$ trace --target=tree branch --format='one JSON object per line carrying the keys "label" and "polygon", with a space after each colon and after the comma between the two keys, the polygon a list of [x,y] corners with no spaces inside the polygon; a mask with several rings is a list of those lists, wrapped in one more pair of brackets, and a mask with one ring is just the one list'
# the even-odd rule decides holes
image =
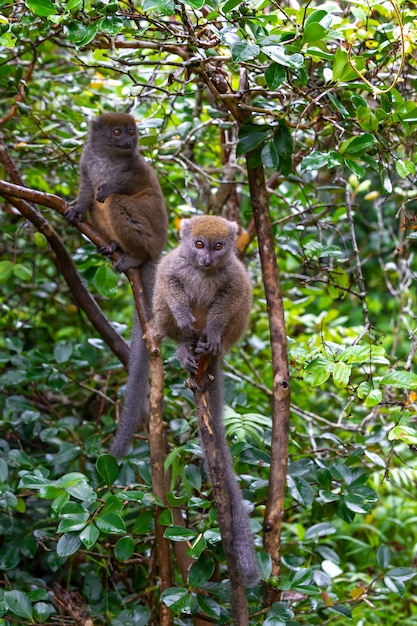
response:
{"label": "tree branch", "polygon": [[290,392],[285,322],[280,281],[269,211],[269,198],[266,188],[263,165],[251,168],[248,157],[247,164],[250,193],[255,223],[258,235],[258,243],[268,310],[272,354],[273,388],[272,400],[273,418],[269,491],[264,520],[264,545],[273,562],[272,575],[278,577],[280,570],[280,539],[282,518],[284,513],[284,501],[288,452],[289,415],[290,409]]}
{"label": "tree branch", "polygon": [[[0,194],[40,231],[46,238],[53,252],[52,257],[57,268],[67,283],[78,305],[84,312],[94,327],[120,361],[127,367],[129,356],[129,348],[125,341],[114,329],[81,279],[73,260],[67,251],[61,239],[49,221],[27,201],[23,200],[21,196],[34,200],[28,189],[22,188],[12,189],[18,186],[0,180]],[[24,190],[20,195],[20,189]],[[12,191],[13,195],[8,194]]]}

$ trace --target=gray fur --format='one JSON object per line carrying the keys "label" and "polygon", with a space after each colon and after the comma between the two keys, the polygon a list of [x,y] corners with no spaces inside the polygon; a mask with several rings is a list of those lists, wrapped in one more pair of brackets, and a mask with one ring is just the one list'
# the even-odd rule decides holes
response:
{"label": "gray fur", "polygon": [[71,223],[82,218],[85,213],[89,211],[89,220],[100,233],[110,240],[111,245],[102,252],[109,253],[118,248],[123,252],[122,257],[114,267],[119,271],[125,271],[130,268],[139,266],[147,260],[155,260],[160,254],[165,244],[167,232],[167,217],[162,192],[154,172],[141,155],[138,146],[138,138],[135,120],[129,114],[107,113],[96,118],[91,122],[89,137],[81,156],[81,172],[79,190],[75,206],[66,211],[65,217]]}
{"label": "gray fur", "polygon": [[214,378],[208,389],[211,410],[226,469],[226,485],[231,503],[234,550],[240,574],[247,585],[255,585],[259,580],[259,573],[256,562],[248,515],[233,470],[233,463],[227,443],[223,420],[222,357],[241,336],[247,327],[252,301],[252,291],[249,278],[243,265],[236,256],[235,245],[237,230],[236,224],[215,216],[201,216],[182,221],[180,245],[161,260],[157,268],[153,305],[155,323],[161,334],[178,341],[177,355],[183,367],[193,374],[198,373],[198,359],[200,355],[210,355],[209,372]]}
{"label": "gray fur", "polygon": [[[119,248],[123,254],[114,266],[117,271],[126,271],[131,268],[139,267],[150,304],[152,298],[154,261],[158,258],[165,244],[167,233],[167,216],[162,191],[154,172],[144,159],[139,150],[136,124],[133,117],[124,113],[108,113],[91,120],[89,136],[82,153],[79,189],[75,206],[68,209],[64,215],[70,224],[79,220],[88,212],[90,222],[111,244],[101,251],[107,255]],[[137,429],[149,414],[148,357],[138,316],[135,315],[132,332],[132,340],[125,400],[115,440],[110,451],[117,456],[125,454]]]}
{"label": "gray fur", "polygon": [[[119,420],[116,435],[111,445],[110,452],[117,457],[123,456],[130,447],[134,435],[144,423],[148,423],[149,415],[149,385],[148,381],[149,363],[147,349],[136,308],[131,337],[131,347],[128,370],[128,375],[123,406]],[[155,276],[155,265],[152,261],[141,266],[140,270],[143,283],[148,302],[151,303]]]}

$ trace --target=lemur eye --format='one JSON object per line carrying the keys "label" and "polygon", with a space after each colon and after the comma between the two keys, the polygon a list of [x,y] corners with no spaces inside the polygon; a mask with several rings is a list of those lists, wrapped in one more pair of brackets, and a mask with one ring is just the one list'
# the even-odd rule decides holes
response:
{"label": "lemur eye", "polygon": [[219,251],[223,249],[224,245],[224,244],[219,242],[215,244],[215,250]]}
{"label": "lemur eye", "polygon": [[204,248],[204,244],[201,240],[197,240],[195,243],[195,247],[198,249],[200,249]]}
{"label": "lemur eye", "polygon": [[128,131],[131,136],[133,136],[135,133],[133,128],[130,128],[129,131]]}
{"label": "lemur eye", "polygon": [[116,136],[120,136],[121,134],[121,130],[117,128],[115,129],[114,130],[114,135]]}

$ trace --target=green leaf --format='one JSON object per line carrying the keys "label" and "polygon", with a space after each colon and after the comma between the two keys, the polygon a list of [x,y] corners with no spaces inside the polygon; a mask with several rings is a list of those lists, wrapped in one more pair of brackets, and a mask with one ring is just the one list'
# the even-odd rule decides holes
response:
{"label": "green leaf", "polygon": [[348,119],[350,115],[349,112],[346,108],[336,96],[330,92],[326,95],[336,109],[344,119]]}
{"label": "green leaf", "polygon": [[85,546],[89,550],[94,546],[97,541],[99,537],[100,533],[97,527],[94,522],[93,522],[85,526],[85,527],[79,535],[80,539]]}
{"label": "green leaf", "polygon": [[215,621],[212,623],[219,623],[219,619],[221,615],[221,607],[214,599],[202,594],[197,594],[197,601],[200,611]]}
{"label": "green leaf", "polygon": [[241,4],[241,0],[227,0],[223,6],[222,7],[223,12],[227,13],[234,9],[237,6]]}
{"label": "green leaf", "polygon": [[84,474],[77,472],[71,472],[58,479],[55,483],[56,486],[67,491],[72,496],[82,501],[91,502],[95,501],[98,497],[93,489],[88,483],[86,476]]}
{"label": "green leaf", "polygon": [[239,129],[239,140],[236,151],[237,156],[240,156],[254,150],[268,139],[271,131],[271,127],[264,125],[259,125],[251,123],[247,123]]}
{"label": "green leaf", "polygon": [[131,536],[127,536],[119,539],[116,544],[114,549],[116,558],[120,561],[124,561],[130,558],[134,552],[135,548],[135,542]]}
{"label": "green leaf", "polygon": [[115,36],[119,33],[122,28],[124,24],[123,19],[117,16],[107,16],[100,22],[100,31],[111,36]]}
{"label": "green leaf", "polygon": [[[280,623],[284,625],[288,623],[294,624],[291,620],[294,618],[294,613],[292,609],[284,602],[274,602],[268,612],[268,619],[263,623],[271,626],[275,626]],[[298,570],[301,572],[308,572],[308,579],[311,578],[311,570]],[[291,583],[291,589],[293,584],[293,580]]]}
{"label": "green leaf", "polygon": [[389,386],[405,389],[415,389],[417,386],[417,374],[403,370],[403,371],[393,370],[381,379],[380,384],[383,385],[391,385]]}
{"label": "green leaf", "polygon": [[187,6],[189,6],[193,9],[199,10],[200,9],[206,4],[206,0],[187,0],[183,3]]}
{"label": "green leaf", "polygon": [[198,533],[197,531],[180,526],[174,526],[167,528],[164,532],[164,537],[173,541],[188,541],[193,539],[197,537]]}
{"label": "green leaf", "polygon": [[183,474],[184,480],[188,482],[198,493],[201,489],[202,485],[202,475],[200,467],[193,464],[188,464],[184,467]]}
{"label": "green leaf", "polygon": [[308,528],[304,536],[305,541],[313,539],[316,540],[319,538],[333,534],[336,532],[336,528],[329,523],[323,522],[324,523],[319,523],[312,526]]}
{"label": "green leaf", "polygon": [[327,33],[327,29],[319,23],[310,23],[305,26],[302,39],[303,43],[314,42],[323,39]]}
{"label": "green leaf", "polygon": [[0,45],[5,48],[11,48],[15,47],[17,39],[16,35],[8,31],[7,31],[0,36]]}
{"label": "green leaf", "polygon": [[48,245],[48,242],[44,234],[40,232],[35,232],[33,236],[33,239],[36,246],[41,249],[46,249]]}
{"label": "green leaf", "polygon": [[394,579],[388,576],[385,576],[383,580],[388,589],[388,590],[401,596],[403,595],[405,591],[405,587],[404,583],[400,580]]}
{"label": "green leaf", "polygon": [[149,12],[155,10],[159,11],[165,15],[172,15],[175,11],[175,4],[174,0],[143,0],[142,8],[144,12]]}
{"label": "green leaf", "polygon": [[256,552],[256,559],[260,574],[262,580],[268,580],[272,573],[272,560],[269,554],[262,550]]}
{"label": "green leaf", "polygon": [[388,439],[391,441],[396,440],[400,440],[409,445],[417,445],[417,430],[409,426],[404,426],[400,425],[392,428],[388,435]]}
{"label": "green leaf", "polygon": [[265,71],[265,78],[270,89],[274,90],[281,86],[284,81],[285,81],[286,77],[286,72],[285,68],[281,65],[277,63],[271,63]]}
{"label": "green leaf", "polygon": [[170,588],[163,591],[161,595],[161,599],[165,605],[169,607],[174,613],[182,611],[188,613],[192,607],[192,599],[187,589],[178,587]]}
{"label": "green leaf", "polygon": [[410,580],[416,576],[417,574],[416,570],[414,568],[396,567],[387,572],[387,574],[391,579],[395,579],[399,580],[406,581]]}
{"label": "green leaf", "polygon": [[57,14],[57,9],[54,5],[50,0],[26,0],[25,5],[32,11],[37,15],[42,17],[46,17]]}
{"label": "green leaf", "polygon": [[65,519],[60,521],[57,532],[59,533],[63,533],[80,531],[84,529],[86,525],[86,521],[88,520],[88,513],[87,515],[87,519],[82,519],[82,516],[75,516],[71,519]]}
{"label": "green leaf", "polygon": [[198,561],[194,562],[191,567],[188,574],[188,583],[191,588],[198,588],[205,583],[209,581],[215,569],[215,562],[213,558],[209,557],[201,557]]}
{"label": "green leaf", "polygon": [[263,166],[279,171],[280,157],[276,149],[275,145],[273,141],[268,141],[262,149],[261,155]]}
{"label": "green leaf", "polygon": [[188,547],[186,552],[188,556],[194,559],[198,559],[207,547],[207,542],[203,535],[200,534],[197,538],[191,545],[191,547]]}
{"label": "green leaf", "polygon": [[344,505],[351,511],[355,513],[360,513],[365,514],[370,512],[371,506],[367,503],[359,496],[355,494],[346,493],[343,499]]}
{"label": "green leaf", "polygon": [[25,619],[27,619],[33,622],[33,612],[31,603],[27,595],[21,591],[17,590],[12,590],[10,591],[5,591],[3,598],[5,604],[8,610],[9,610],[16,615]]}
{"label": "green leaf", "polygon": [[[335,53],[332,71],[332,80],[336,82],[347,82],[358,78],[357,74],[350,66],[348,60],[348,55],[345,49],[338,47]],[[357,69],[360,71],[365,67],[365,60],[358,56],[355,60]]]}
{"label": "green leaf", "polygon": [[72,354],[73,350],[73,344],[69,341],[61,341],[55,345],[54,350],[54,357],[57,363],[60,364],[67,362],[70,358]]}
{"label": "green leaf", "polygon": [[108,298],[112,298],[117,294],[118,290],[118,283],[119,279],[118,275],[114,272],[110,265],[106,263],[100,266],[97,270],[94,277],[94,282],[98,292],[104,297]]}
{"label": "green leaf", "polygon": [[292,585],[293,587],[308,583],[311,581],[312,574],[312,570],[308,568],[300,568],[295,572],[293,577],[292,580]]}
{"label": "green leaf", "polygon": [[395,167],[397,172],[400,177],[404,179],[408,176],[416,174],[416,167],[414,163],[409,160],[405,160],[399,159],[395,161]]}
{"label": "green leaf", "polygon": [[333,363],[326,359],[322,357],[318,357],[309,363],[306,369],[306,378],[311,386],[315,387],[319,386],[328,380],[331,375],[333,367]]}
{"label": "green leaf", "polygon": [[297,53],[289,55],[286,50],[284,46],[278,45],[265,45],[261,47],[261,51],[269,58],[273,61],[285,67],[289,67],[290,69],[297,70],[303,66],[304,58],[302,54]]}
{"label": "green leaf", "polygon": [[332,17],[326,10],[322,9],[317,9],[319,10],[314,10],[307,18],[305,22],[305,26],[310,25],[316,23],[320,23],[324,21],[328,25],[332,22]]}
{"label": "green leaf", "polygon": [[385,468],[386,464],[383,458],[382,458],[377,454],[368,450],[365,450],[364,453],[367,458],[377,466]]}
{"label": "green leaf", "polygon": [[158,523],[163,526],[172,526],[174,522],[172,512],[172,510],[168,509],[164,509],[158,517]]}
{"label": "green leaf", "polygon": [[326,608],[328,609],[325,610],[339,614],[350,619],[352,618],[351,608],[348,605],[336,604]]}
{"label": "green leaf", "polygon": [[81,542],[79,535],[76,533],[66,533],[59,538],[57,545],[57,555],[62,558],[70,556],[75,553],[80,548]]}
{"label": "green leaf", "polygon": [[290,161],[292,156],[293,148],[293,141],[292,136],[285,121],[280,119],[279,125],[273,136],[273,141],[274,147],[276,151],[280,158],[281,164],[281,172],[286,175],[290,172],[284,172],[282,168],[282,160]]}
{"label": "green leaf", "polygon": [[346,158],[344,161],[345,165],[360,179],[361,179],[366,175],[366,171],[365,168],[354,160]]}
{"label": "green leaf", "polygon": [[109,534],[125,534],[126,532],[125,522],[121,516],[114,513],[103,513],[95,518],[95,522],[100,531]]}
{"label": "green leaf", "polygon": [[76,48],[81,48],[89,44],[94,38],[99,30],[100,24],[100,20],[90,24],[85,25],[80,22],[74,20],[69,22],[67,26],[68,30],[68,40],[73,43],[78,47]]}
{"label": "green leaf", "polygon": [[257,45],[245,40],[240,41],[236,42],[231,45],[231,52],[233,61],[238,62],[248,61],[253,59],[257,57],[260,53],[260,47]]}
{"label": "green leaf", "polygon": [[122,493],[118,493],[117,496],[120,500],[125,501],[142,502],[144,498],[144,493],[141,491],[123,491]]}
{"label": "green leaf", "polygon": [[356,156],[360,155],[364,153],[370,148],[376,145],[377,141],[373,135],[369,133],[364,134],[359,136],[355,136],[348,139],[342,142],[340,146],[339,150],[342,155],[351,156]]}
{"label": "green leaf", "polygon": [[383,399],[383,394],[381,390],[379,389],[372,389],[366,397],[363,403],[365,407],[371,408],[381,403]]}
{"label": "green leaf", "polygon": [[333,367],[333,379],[336,387],[340,389],[345,389],[348,385],[351,373],[352,366],[346,363],[342,362],[336,362]]}
{"label": "green leaf", "polygon": [[14,265],[13,270],[13,274],[18,278],[22,280],[27,282],[30,281],[33,275],[32,270],[31,268],[25,265],[19,263]]}
{"label": "green leaf", "polygon": [[387,569],[390,563],[391,554],[389,549],[386,545],[382,544],[378,549],[376,555],[377,560],[378,564],[381,568],[382,569]]}
{"label": "green leaf", "polygon": [[303,170],[320,169],[324,167],[330,168],[339,166],[343,163],[343,159],[340,154],[335,151],[326,152],[314,151],[304,157],[301,164],[301,169]]}
{"label": "green leaf", "polygon": [[34,619],[42,624],[47,622],[51,614],[55,613],[54,607],[50,604],[46,602],[38,602],[34,604],[33,609]]}
{"label": "green leaf", "polygon": [[288,476],[287,480],[289,489],[292,496],[296,501],[303,505],[307,507],[311,505],[314,499],[314,492],[312,488],[306,480],[301,477],[294,477]]}
{"label": "green leaf", "polygon": [[0,458],[0,483],[4,483],[7,481],[8,475],[8,466],[4,459]]}
{"label": "green leaf", "polygon": [[8,280],[13,275],[14,265],[11,261],[5,260],[4,261],[0,261],[0,282],[4,282]]}
{"label": "green leaf", "polygon": [[111,487],[117,479],[119,475],[120,471],[118,463],[114,456],[108,454],[104,454],[99,456],[96,462],[96,468],[99,475],[105,481],[107,486]]}
{"label": "green leaf", "polygon": [[135,535],[138,534],[145,534],[149,532],[153,529],[154,524],[153,517],[153,511],[146,511],[139,515],[135,522],[133,531]]}

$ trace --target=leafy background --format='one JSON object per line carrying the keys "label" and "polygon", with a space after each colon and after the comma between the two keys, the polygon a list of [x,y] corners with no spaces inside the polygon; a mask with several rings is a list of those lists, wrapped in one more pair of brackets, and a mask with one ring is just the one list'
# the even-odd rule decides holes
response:
{"label": "leafy background", "polygon": [[[262,547],[262,521],[267,491],[271,443],[271,361],[267,315],[253,229],[245,159],[265,169],[286,316],[292,396],[287,491],[281,541],[281,578],[267,581],[280,593],[272,607],[262,600],[260,588],[247,592],[252,624],[417,624],[415,576],[416,516],[416,307],[415,274],[416,11],[412,2],[242,3],[162,0],[141,2],[33,0],[11,3],[0,1],[0,72],[2,145],[14,160],[25,185],[73,201],[77,192],[78,162],[90,118],[105,111],[130,109],[137,120],[144,153],[157,170],[170,214],[169,248],[177,242],[177,218],[207,211],[238,215],[251,240],[245,258],[254,282],[254,307],[248,334],[226,361],[226,425],[235,465],[251,514],[264,580],[269,580],[270,562]],[[197,616],[218,624],[231,623],[227,579],[212,502],[202,467],[192,400],[170,343],[163,345],[166,368],[165,407],[171,477],[169,504],[162,517],[168,539],[186,544],[194,561],[186,584],[175,569],[175,587],[160,594],[154,576],[154,505],[146,437],[139,435],[133,452],[120,464],[107,453],[127,374],[75,305],[69,289],[53,263],[45,238],[4,201],[1,213],[0,462],[0,624],[158,624],[161,602],[170,607],[175,624],[197,623]],[[84,281],[118,331],[128,339],[133,300],[128,285],[80,234],[68,227],[58,213],[41,208],[71,252]],[[187,530],[176,527],[169,507],[180,507],[187,517]]]}

